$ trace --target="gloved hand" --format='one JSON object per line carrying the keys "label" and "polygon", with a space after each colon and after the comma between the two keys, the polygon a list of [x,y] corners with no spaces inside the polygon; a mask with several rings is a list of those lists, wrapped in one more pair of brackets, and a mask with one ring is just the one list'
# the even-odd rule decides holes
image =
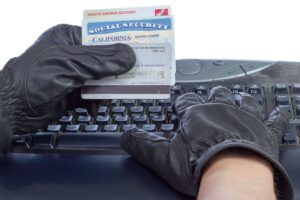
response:
{"label": "gloved hand", "polygon": [[134,66],[136,59],[133,51],[129,46],[122,44],[103,46],[81,46],[81,28],[77,26],[65,25],[58,25],[44,32],[35,43],[26,51],[21,56],[11,59],[6,65],[0,73],[0,152],[5,150],[10,144],[12,134],[20,134],[29,133],[45,126],[66,112],[68,100],[67,96],[76,89],[81,87],[86,80],[91,79],[99,79],[106,76],[117,75],[127,72]]}
{"label": "gloved hand", "polygon": [[207,101],[204,103],[199,96],[193,93],[189,93],[179,97],[175,103],[175,109],[179,118],[179,128],[176,135],[171,139],[167,139],[154,134],[137,129],[133,129],[124,133],[121,140],[122,147],[138,161],[150,168],[177,190],[189,195],[197,195],[203,168],[214,156],[220,152],[230,148],[240,148],[252,151],[263,157],[273,165],[277,189],[280,193],[279,198],[285,200],[291,200],[293,195],[292,187],[287,174],[278,161],[279,157],[279,143],[281,142],[282,130],[285,128],[290,117],[290,113],[277,108],[270,115],[264,124],[260,108],[253,98],[248,93],[241,93],[234,96],[229,89],[222,87],[215,87],[211,91]]}

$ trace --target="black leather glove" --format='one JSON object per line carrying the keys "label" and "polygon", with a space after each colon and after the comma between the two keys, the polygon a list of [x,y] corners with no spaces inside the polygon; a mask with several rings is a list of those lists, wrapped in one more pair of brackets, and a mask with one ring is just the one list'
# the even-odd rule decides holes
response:
{"label": "black leather glove", "polygon": [[122,147],[137,160],[153,170],[173,187],[182,192],[189,195],[197,195],[203,168],[216,154],[230,148],[240,148],[252,151],[263,157],[273,165],[274,169],[274,175],[279,199],[286,200],[292,200],[293,193],[290,181],[286,172],[278,161],[279,157],[279,145],[282,135],[282,131],[285,127],[290,117],[290,112],[278,109],[275,109],[264,124],[260,108],[255,101],[249,94],[245,93],[238,94],[234,96],[228,88],[218,87],[212,89],[210,94],[206,103],[203,102],[199,96],[193,93],[186,94],[178,98],[175,103],[175,109],[179,117],[179,128],[176,135],[171,139],[167,139],[154,134],[137,129],[133,129],[128,131],[123,134],[121,142]]}
{"label": "black leather glove", "polygon": [[[129,46],[122,44],[103,46],[81,46],[81,28],[77,26],[65,25],[58,25],[44,32],[35,43],[24,53],[20,56],[9,61],[0,73],[0,151],[4,151],[9,145],[12,134],[20,134],[29,133],[43,127],[66,112],[68,100],[67,95],[76,89],[81,87],[86,80],[91,79],[99,79],[106,76],[117,75],[127,72],[134,66],[136,59],[133,51]],[[74,99],[69,100],[74,102]]]}

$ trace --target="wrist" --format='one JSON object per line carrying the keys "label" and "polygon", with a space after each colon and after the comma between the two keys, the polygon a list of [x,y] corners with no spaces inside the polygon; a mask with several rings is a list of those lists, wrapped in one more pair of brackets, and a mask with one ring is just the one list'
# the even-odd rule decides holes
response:
{"label": "wrist", "polygon": [[261,157],[254,153],[246,150],[238,149],[231,149],[220,153],[213,158],[205,167],[200,186],[198,199],[204,200],[217,199],[227,200],[242,199],[253,200],[264,199],[272,200],[276,199],[274,190],[273,169],[270,163]]}

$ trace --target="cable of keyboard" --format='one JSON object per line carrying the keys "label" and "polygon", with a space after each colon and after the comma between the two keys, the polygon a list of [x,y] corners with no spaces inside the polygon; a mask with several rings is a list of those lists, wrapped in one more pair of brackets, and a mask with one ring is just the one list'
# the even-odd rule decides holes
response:
{"label": "cable of keyboard", "polygon": [[[63,116],[57,121],[49,125],[44,130],[40,130],[35,133],[24,135],[14,136],[13,145],[13,152],[20,152],[47,153],[62,153],[66,152],[79,153],[77,152],[90,153],[119,154],[123,152],[120,147],[119,141],[123,132],[132,128],[138,127],[144,130],[158,134],[164,137],[172,137],[178,126],[177,117],[173,112],[172,105],[177,97],[187,92],[194,92],[199,95],[205,100],[210,89],[207,85],[189,84],[191,91],[187,91],[186,87],[180,84],[171,87],[171,98],[158,100],[151,99],[135,100],[126,99],[124,100],[104,100],[101,102],[94,102],[95,110],[88,110],[84,108],[77,108]],[[267,93],[268,90],[263,86],[255,84],[249,86],[235,85],[229,87],[233,93],[246,92],[252,95],[262,107],[265,116],[276,106],[284,107],[293,113],[293,119],[290,121],[289,126],[283,137],[283,141],[285,145],[298,144],[297,132],[299,132],[300,106],[300,84],[287,85],[285,84],[276,84],[269,88],[270,94]]]}

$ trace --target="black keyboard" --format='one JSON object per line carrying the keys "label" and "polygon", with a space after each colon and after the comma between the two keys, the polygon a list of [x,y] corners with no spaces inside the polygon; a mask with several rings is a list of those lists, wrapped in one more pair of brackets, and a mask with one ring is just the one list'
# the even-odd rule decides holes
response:
{"label": "black keyboard", "polygon": [[246,92],[252,95],[260,105],[263,111],[265,118],[276,106],[283,107],[291,111],[293,118],[289,123],[289,125],[282,138],[283,146],[296,146],[300,144],[298,139],[300,123],[300,64],[279,62],[275,63],[269,62],[252,61],[206,60],[178,60],[177,64],[176,85],[172,86],[170,91],[171,99],[140,99],[136,100],[128,99],[99,100],[87,101],[84,106],[75,108],[43,129],[35,132],[24,135],[15,135],[13,141],[11,151],[16,152],[41,153],[69,153],[122,154],[126,153],[120,147],[119,141],[123,132],[129,129],[136,127],[158,134],[164,137],[171,137],[178,127],[178,120],[176,114],[172,111],[172,106],[177,97],[189,92],[193,92],[199,95],[205,101],[209,92],[212,87],[220,85],[227,87],[234,93]]}

